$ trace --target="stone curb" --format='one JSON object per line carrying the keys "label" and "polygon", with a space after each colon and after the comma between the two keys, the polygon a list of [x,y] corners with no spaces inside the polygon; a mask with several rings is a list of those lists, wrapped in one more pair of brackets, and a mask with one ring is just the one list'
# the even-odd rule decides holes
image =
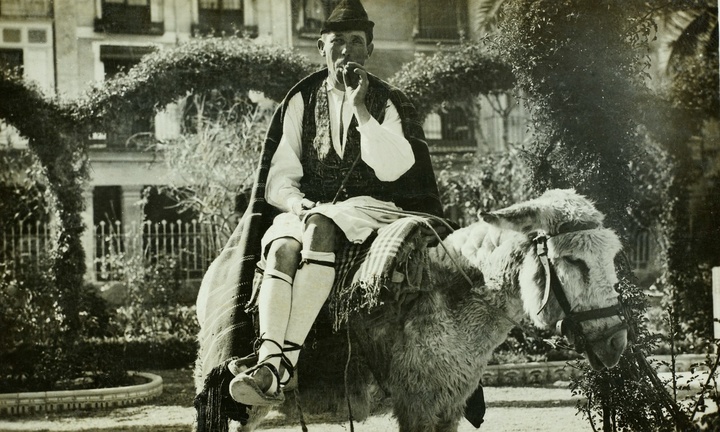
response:
{"label": "stone curb", "polygon": [[138,376],[148,379],[148,383],[136,385],[110,388],[43,392],[31,392],[0,394],[0,416],[17,415],[50,412],[72,409],[82,409],[105,408],[122,406],[144,402],[163,393],[163,378],[155,374],[136,372],[129,372],[129,376]]}
{"label": "stone curb", "polygon": [[[482,381],[484,386],[512,386],[543,385],[569,381],[573,378],[581,375],[582,371],[570,365],[568,361],[555,361],[551,362],[507,364],[487,366],[483,374]],[[689,372],[693,366],[704,363],[707,358],[705,354],[689,354],[676,356],[676,372]],[[669,372],[671,359],[669,355],[650,356],[650,359],[657,361],[656,366],[658,372]]]}

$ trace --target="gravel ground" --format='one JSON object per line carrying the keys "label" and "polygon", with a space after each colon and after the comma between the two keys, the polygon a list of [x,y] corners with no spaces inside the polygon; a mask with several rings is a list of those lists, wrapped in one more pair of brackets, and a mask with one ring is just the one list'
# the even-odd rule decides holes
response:
{"label": "gravel ground", "polygon": [[[161,407],[148,406],[113,410],[112,415],[105,417],[97,417],[54,419],[37,419],[21,421],[0,421],[0,431],[31,431],[36,432],[53,431],[154,431],[189,431],[194,417],[194,409],[184,407]],[[563,425],[562,430],[579,432],[592,430],[587,421],[576,415],[576,408],[566,407],[531,408],[523,407],[490,407],[486,415],[485,421],[479,431],[510,432],[557,431],[559,425]],[[397,430],[397,423],[388,415],[371,417],[363,422],[354,424],[356,432],[388,432]],[[350,431],[348,422],[340,424],[308,424],[309,431],[336,432]],[[262,429],[269,432],[300,431],[299,425]],[[459,432],[469,432],[477,430],[464,419],[459,428]]]}
{"label": "gravel ground", "polygon": [[[120,408],[103,411],[74,411],[22,417],[0,418],[0,431],[49,432],[71,431],[156,432],[189,431],[195,415],[192,406],[192,385],[189,371],[151,371],[164,377],[164,391],[162,395],[146,405]],[[586,420],[576,414],[575,401],[567,388],[530,388],[486,387],[485,392],[488,409],[484,423],[479,431],[509,432],[556,431],[558,424],[563,424],[562,430],[583,432],[592,430]],[[370,417],[365,422],[355,422],[355,430],[359,432],[388,432],[397,430],[397,423],[387,414]],[[310,432],[349,432],[349,423],[339,423],[317,423],[308,425]],[[300,431],[299,425],[263,428],[266,432]],[[469,432],[477,430],[464,419],[459,428],[459,432]]]}
{"label": "gravel ground", "polygon": [[[164,381],[164,393],[145,405],[104,410],[86,411],[82,410],[29,416],[0,418],[0,432],[10,431],[37,432],[83,431],[114,432],[159,432],[190,431],[195,415],[192,400],[194,395],[191,372],[187,370],[148,371],[160,375]],[[485,397],[488,408],[484,423],[478,431],[509,432],[533,432],[554,431],[593,432],[589,422],[576,412],[576,401],[567,387],[552,388],[522,387],[485,387]],[[365,422],[354,422],[356,432],[388,432],[397,430],[397,424],[389,414],[369,417]],[[346,421],[339,423],[312,423],[307,426],[311,432],[346,432],[351,429]],[[301,431],[299,425],[284,426],[267,426],[263,431],[272,432]],[[460,423],[459,432],[471,432],[477,430],[464,419]],[[268,424],[283,425],[282,418],[277,415]]]}

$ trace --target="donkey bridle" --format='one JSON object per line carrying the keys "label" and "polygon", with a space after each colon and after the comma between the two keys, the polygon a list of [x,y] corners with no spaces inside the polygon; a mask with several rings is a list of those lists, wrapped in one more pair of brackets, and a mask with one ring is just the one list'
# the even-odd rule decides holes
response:
{"label": "donkey bridle", "polygon": [[[548,255],[547,241],[551,237],[545,231],[539,231],[533,240],[537,254],[545,273],[545,287],[543,299],[538,314],[542,312],[547,304],[551,291],[564,312],[565,317],[557,322],[556,329],[562,336],[574,335],[574,350],[581,353],[589,351],[592,344],[608,337],[619,331],[629,328],[623,306],[619,301],[614,305],[602,308],[573,312],[553,264]],[[616,315],[621,319],[621,323],[606,329],[593,338],[589,338],[582,329],[581,322],[591,320],[611,317]],[[575,232],[599,227],[595,225],[581,230],[572,230],[559,233],[564,234],[570,232]]]}

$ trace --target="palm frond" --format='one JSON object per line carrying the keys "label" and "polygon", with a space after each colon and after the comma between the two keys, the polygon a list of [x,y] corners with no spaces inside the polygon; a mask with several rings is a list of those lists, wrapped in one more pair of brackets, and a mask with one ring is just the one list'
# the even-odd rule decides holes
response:
{"label": "palm frond", "polygon": [[709,7],[693,12],[694,18],[682,30],[676,39],[670,44],[671,52],[669,60],[669,65],[675,65],[683,59],[701,52],[705,53],[713,49],[713,45],[717,48],[717,37],[718,11],[717,7]]}
{"label": "palm frond", "polygon": [[708,39],[708,42],[705,47],[706,49],[705,54],[709,57],[713,56],[717,56],[720,48],[719,43],[719,39],[718,24],[717,19],[714,23],[713,28]]}
{"label": "palm frond", "polygon": [[481,0],[477,7],[477,13],[476,17],[480,28],[486,31],[492,31],[496,26],[499,19],[500,11],[506,0]]}

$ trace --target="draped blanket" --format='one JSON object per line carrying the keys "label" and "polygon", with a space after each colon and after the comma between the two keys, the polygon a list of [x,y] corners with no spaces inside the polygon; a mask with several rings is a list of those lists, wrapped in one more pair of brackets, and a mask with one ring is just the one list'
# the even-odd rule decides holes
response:
{"label": "draped blanket", "polygon": [[[260,240],[278,211],[265,201],[265,186],[271,160],[282,135],[282,125],[288,100],[295,94],[313,86],[317,81],[327,78],[327,70],[323,69],[304,79],[290,91],[273,116],[263,147],[249,206],[225,247],[209,268],[203,279],[197,301],[198,317],[201,328],[198,337],[200,345],[195,375],[198,394],[195,403],[198,414],[197,431],[226,431],[228,419],[247,421],[247,408],[231,401],[227,392],[227,386],[232,376],[227,369],[227,363],[233,359],[246,356],[252,352],[255,335],[252,317],[245,311],[251,297],[256,265],[260,258]],[[395,203],[403,209],[441,216],[442,210],[428,151],[420,121],[413,106],[401,92],[370,75],[371,89],[378,86],[385,89],[400,115],[404,133],[414,151],[416,163],[407,173],[390,186],[396,191]],[[348,248],[344,254],[354,254],[355,258],[342,260],[349,268],[340,270],[346,275],[361,262],[367,251],[363,252],[361,246]],[[380,270],[377,282],[393,275],[382,275],[385,270]],[[374,272],[380,264],[369,265],[367,272]],[[384,247],[388,256],[393,254],[387,242]],[[368,289],[379,284],[359,283]],[[347,313],[350,309],[341,307],[340,312]],[[403,232],[408,234],[413,230],[404,228]]]}
{"label": "draped blanket", "polygon": [[[421,229],[431,223],[427,218],[407,217],[398,220],[380,229],[374,239],[361,245],[352,245],[344,250],[337,263],[337,275],[330,301],[330,309],[334,316],[334,326],[336,330],[346,321],[352,313],[362,312],[370,313],[387,298],[380,295],[395,296],[400,295],[399,286],[419,286],[422,275],[422,270],[425,266],[427,243]],[[386,292],[380,292],[384,288],[388,288]]]}

